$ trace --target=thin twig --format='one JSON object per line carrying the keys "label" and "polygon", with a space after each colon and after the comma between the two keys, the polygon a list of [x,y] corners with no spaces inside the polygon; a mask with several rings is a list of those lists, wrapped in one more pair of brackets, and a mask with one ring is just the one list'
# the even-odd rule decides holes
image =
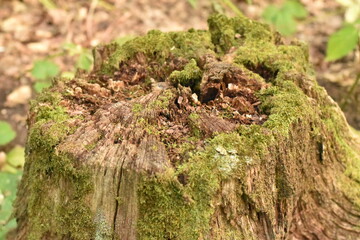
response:
{"label": "thin twig", "polygon": [[[358,54],[355,61],[355,67],[357,74],[356,78],[349,91],[346,96],[342,99],[340,106],[343,111],[345,111],[348,105],[349,101],[349,100],[355,93],[355,89],[356,91],[358,84],[359,86],[360,78],[360,68],[359,70],[360,58]],[[360,54],[360,40],[357,47],[359,52]]]}
{"label": "thin twig", "polygon": [[99,0],[92,0],[91,3],[88,14],[86,20],[86,31],[88,39],[91,40],[93,36],[93,16],[96,8],[98,4]]}
{"label": "thin twig", "polygon": [[222,0],[222,2],[226,5],[235,13],[239,16],[243,17],[244,16],[243,14],[235,4],[234,6],[234,3],[230,0]]}
{"label": "thin twig", "polygon": [[349,100],[354,94],[355,91],[359,83],[360,79],[360,73],[358,73],[356,79],[352,85],[349,91],[343,100],[341,104],[341,106],[340,104],[342,110],[345,111],[347,106],[348,106]]}

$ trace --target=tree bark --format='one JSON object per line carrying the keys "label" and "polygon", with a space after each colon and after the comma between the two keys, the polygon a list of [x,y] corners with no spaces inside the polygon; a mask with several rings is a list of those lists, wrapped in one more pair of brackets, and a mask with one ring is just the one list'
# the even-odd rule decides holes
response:
{"label": "tree bark", "polygon": [[227,18],[221,15],[213,15],[209,20],[209,30],[172,33],[150,32],[146,35],[129,41],[123,45],[111,44],[97,48],[94,52],[95,59],[94,70],[91,74],[79,73],[73,80],[57,79],[52,88],[40,95],[32,105],[29,117],[29,134],[26,150],[26,163],[15,206],[18,225],[15,239],[180,239],[184,240],[201,239],[323,239],[360,239],[360,183],[359,134],[349,127],[337,105],[315,81],[304,44],[297,42],[287,45],[282,42],[281,37],[266,25],[244,18]]}

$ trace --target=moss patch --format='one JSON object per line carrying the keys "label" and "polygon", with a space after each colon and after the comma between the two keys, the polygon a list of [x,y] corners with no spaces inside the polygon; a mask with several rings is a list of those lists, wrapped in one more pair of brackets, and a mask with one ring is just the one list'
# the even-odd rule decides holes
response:
{"label": "moss patch", "polygon": [[[266,141],[270,138],[260,131],[262,129],[254,125],[248,128],[244,128],[236,132],[228,134],[220,134],[216,136],[207,143],[204,150],[190,153],[190,157],[187,162],[179,166],[177,171],[170,170],[155,176],[143,176],[141,184],[139,188],[140,218],[138,225],[139,235],[139,239],[190,239],[207,238],[210,233],[210,220],[215,208],[215,196],[220,186],[220,182],[230,178],[244,179],[247,166],[255,164],[259,164],[259,153],[265,154]],[[179,181],[180,177],[186,179],[181,182]]]}
{"label": "moss patch", "polygon": [[198,59],[205,54],[213,52],[214,47],[209,32],[200,30],[194,30],[192,29],[186,32],[177,32],[163,33],[157,30],[152,30],[146,35],[141,37],[137,37],[120,46],[117,46],[108,59],[104,60],[101,72],[108,74],[112,74],[119,67],[119,63],[124,62],[135,57],[139,54],[144,54],[147,63],[155,62],[161,66],[170,58]]}
{"label": "moss patch", "polygon": [[[27,183],[22,185],[27,189],[26,193],[31,195],[24,197],[28,199],[27,206],[29,230],[28,235],[29,239],[40,239],[44,237],[59,238],[67,236],[72,239],[90,239],[93,231],[93,221],[90,209],[86,204],[84,198],[91,192],[92,188],[90,172],[84,167],[77,164],[75,159],[65,153],[61,153],[56,150],[56,146],[68,135],[74,132],[75,128],[70,126],[68,121],[72,119],[67,114],[65,109],[59,105],[61,99],[57,93],[47,92],[32,103],[32,112],[36,114],[35,121],[30,130],[26,152],[27,158],[24,175],[22,181]],[[16,207],[20,209],[22,202],[17,202]],[[61,187],[61,191],[53,186]],[[20,190],[20,194],[24,191]]]}
{"label": "moss patch", "polygon": [[256,43],[260,46],[263,43],[272,43],[275,41],[275,37],[269,26],[249,19],[240,17],[234,18],[227,18],[225,15],[217,14],[210,17],[208,21],[209,29],[211,36],[212,42],[215,44],[217,52],[221,54],[226,53],[233,47],[237,47],[251,42]]}
{"label": "moss patch", "polygon": [[181,71],[173,71],[169,77],[170,81],[174,82],[176,85],[180,84],[183,86],[189,87],[194,90],[192,91],[199,92],[200,85],[202,76],[202,72],[200,68],[197,65],[196,61],[192,58],[187,65],[185,65],[184,69]]}

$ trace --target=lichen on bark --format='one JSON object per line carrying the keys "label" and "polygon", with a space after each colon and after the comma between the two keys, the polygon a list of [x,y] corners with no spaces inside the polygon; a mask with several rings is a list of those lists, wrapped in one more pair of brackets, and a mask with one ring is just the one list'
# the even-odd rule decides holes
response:
{"label": "lichen on bark", "polygon": [[359,170],[359,141],[349,128],[338,107],[316,83],[305,44],[297,42],[287,45],[283,43],[279,34],[271,30],[269,26],[242,17],[228,18],[222,15],[213,15],[209,20],[209,30],[164,33],[154,30],[144,36],[135,38],[122,45],[110,44],[98,48],[94,51],[95,61],[94,71],[88,75],[79,73],[74,79],[67,81],[59,79],[50,90],[33,103],[30,116],[25,171],[18,195],[15,214],[18,221],[18,239],[271,239],[340,239],[345,236],[355,240],[359,233]]}

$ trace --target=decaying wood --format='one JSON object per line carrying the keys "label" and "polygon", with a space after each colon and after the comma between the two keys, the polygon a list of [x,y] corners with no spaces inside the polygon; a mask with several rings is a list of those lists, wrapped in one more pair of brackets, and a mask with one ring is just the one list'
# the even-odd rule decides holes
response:
{"label": "decaying wood", "polygon": [[[184,240],[201,239],[299,239],[360,239],[360,197],[357,188],[360,180],[357,172],[359,161],[360,137],[350,129],[338,107],[316,83],[305,66],[298,67],[297,60],[287,50],[281,50],[280,62],[290,68],[284,70],[272,55],[256,65],[250,61],[241,62],[241,58],[247,54],[244,49],[247,45],[241,41],[238,52],[221,44],[227,41],[234,45],[224,32],[222,42],[212,35],[213,53],[197,56],[194,67],[191,58],[169,54],[161,64],[155,61],[160,53],[149,56],[140,52],[123,62],[110,74],[101,72],[104,64],[108,64],[116,47],[105,47],[95,52],[95,70],[90,74],[80,74],[71,81],[58,80],[47,95],[60,94],[60,99],[54,106],[52,98],[38,101],[33,107],[29,117],[29,136],[24,177],[19,190],[15,213],[18,223],[16,239],[180,239]],[[272,37],[272,47],[277,50],[284,46],[268,28],[262,26],[264,32]],[[189,66],[201,71],[201,82],[185,82],[197,78],[196,74],[192,77],[184,70]],[[237,38],[241,31],[236,28],[243,21],[255,29],[258,25],[248,20],[238,18],[239,24],[234,27]],[[210,21],[211,34],[217,31]],[[216,48],[227,51],[221,55]],[[277,67],[274,71],[270,69],[271,64]]]}

